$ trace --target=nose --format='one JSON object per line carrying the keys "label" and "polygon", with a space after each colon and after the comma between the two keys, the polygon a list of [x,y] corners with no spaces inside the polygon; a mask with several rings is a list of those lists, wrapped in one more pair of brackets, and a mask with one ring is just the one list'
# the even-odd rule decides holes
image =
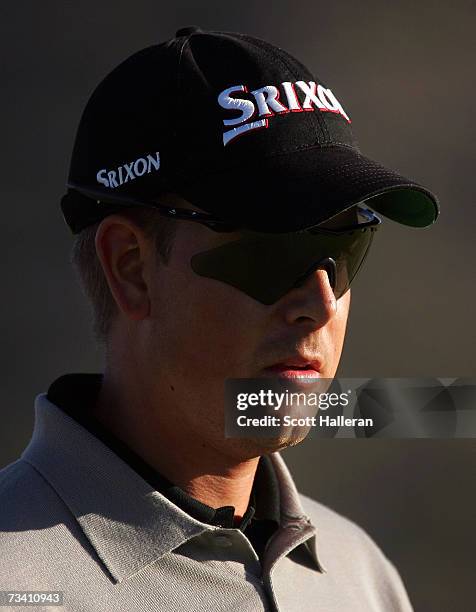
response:
{"label": "nose", "polygon": [[318,269],[322,269],[326,271],[329,279],[329,282],[333,290],[335,290],[337,274],[337,268],[334,259],[330,257],[326,257],[319,261],[314,263],[309,267],[307,271],[298,278],[294,284],[294,287],[298,287],[303,285],[310,276]]}
{"label": "nose", "polygon": [[312,265],[295,283],[293,288],[282,299],[282,305],[287,323],[292,324],[298,323],[311,324],[321,328],[336,315],[337,309],[337,302],[334,292],[336,281],[336,265],[334,260],[328,257]]}

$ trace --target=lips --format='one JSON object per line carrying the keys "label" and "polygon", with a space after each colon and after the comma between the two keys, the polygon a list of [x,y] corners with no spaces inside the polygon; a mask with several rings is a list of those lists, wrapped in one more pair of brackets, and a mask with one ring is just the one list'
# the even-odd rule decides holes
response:
{"label": "lips", "polygon": [[318,378],[321,376],[322,362],[318,360],[309,360],[300,356],[287,359],[266,368],[265,370],[268,374],[282,378]]}
{"label": "lips", "polygon": [[275,376],[282,378],[317,378],[320,376],[319,372],[310,367],[303,368],[299,368],[295,366],[283,364],[279,364],[266,369],[269,373]]}

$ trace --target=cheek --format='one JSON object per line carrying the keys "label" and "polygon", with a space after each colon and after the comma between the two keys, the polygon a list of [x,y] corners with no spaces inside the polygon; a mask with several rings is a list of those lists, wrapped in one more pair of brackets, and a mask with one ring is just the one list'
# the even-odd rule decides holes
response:
{"label": "cheek", "polygon": [[351,291],[350,289],[337,301],[337,311],[335,317],[328,323],[328,330],[333,350],[333,362],[331,367],[326,374],[327,377],[332,378],[334,377],[338,367],[342,352],[345,338],[351,299]]}
{"label": "cheek", "polygon": [[197,276],[193,271],[184,268],[164,273],[154,292],[154,306],[153,313],[155,342],[162,357],[166,357],[168,366],[189,379],[223,379],[227,377],[238,377],[248,372],[254,350],[263,334],[265,319],[264,315],[265,307],[225,283]]}
{"label": "cheek", "polygon": [[262,335],[260,307],[249,298],[225,284],[199,277],[191,271],[190,275],[170,279],[163,286],[163,293],[168,299],[158,298],[149,341],[150,366],[156,373],[156,393],[173,410],[177,426],[187,428],[209,439],[222,439],[224,430],[224,383],[227,378],[238,378],[249,377],[253,369],[252,357]]}

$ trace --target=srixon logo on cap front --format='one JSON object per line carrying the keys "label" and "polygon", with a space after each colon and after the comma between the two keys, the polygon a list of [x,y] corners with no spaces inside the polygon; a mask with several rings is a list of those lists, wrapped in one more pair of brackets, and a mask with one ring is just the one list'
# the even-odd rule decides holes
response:
{"label": "srixon logo on cap front", "polygon": [[[240,116],[230,119],[223,119],[224,126],[236,126],[223,133],[223,142],[224,146],[238,136],[249,131],[268,127],[268,118],[293,112],[311,112],[317,109],[321,112],[333,112],[341,115],[350,123],[350,119],[330,89],[326,88],[312,81],[299,81],[295,82],[282,82],[279,89],[271,84],[249,92],[254,97],[255,101],[239,97],[239,92],[248,93],[248,87],[242,84],[232,86],[222,91],[218,96],[218,102],[221,107],[227,110],[240,112]],[[297,94],[298,89],[304,94],[304,99],[301,104]],[[261,119],[250,121],[257,114]],[[285,99],[280,97],[281,92],[284,92]]]}

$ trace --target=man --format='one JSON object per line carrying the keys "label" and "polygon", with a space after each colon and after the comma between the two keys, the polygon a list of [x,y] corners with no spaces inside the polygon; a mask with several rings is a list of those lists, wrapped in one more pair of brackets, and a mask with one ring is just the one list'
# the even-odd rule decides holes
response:
{"label": "man", "polygon": [[274,437],[228,437],[224,435],[224,384],[227,379],[276,377],[295,384],[302,375],[333,379],[341,356],[350,304],[350,284],[365,258],[380,220],[363,202],[382,215],[416,228],[432,224],[439,213],[436,198],[427,189],[386,169],[360,154],[350,128],[350,116],[333,92],[287,52],[245,35],[203,31],[193,27],[178,31],[174,39],[136,53],[107,76],[92,95],[78,129],[66,196],[61,200],[65,219],[77,239],[73,258],[94,308],[96,334],[106,347],[104,374],[66,374],[36,398],[35,433],[20,459],[0,472],[0,589],[11,591],[62,591],[65,610],[241,610],[406,611],[412,608],[396,570],[361,528],[298,492],[278,451],[299,442],[305,434],[283,429]]}

